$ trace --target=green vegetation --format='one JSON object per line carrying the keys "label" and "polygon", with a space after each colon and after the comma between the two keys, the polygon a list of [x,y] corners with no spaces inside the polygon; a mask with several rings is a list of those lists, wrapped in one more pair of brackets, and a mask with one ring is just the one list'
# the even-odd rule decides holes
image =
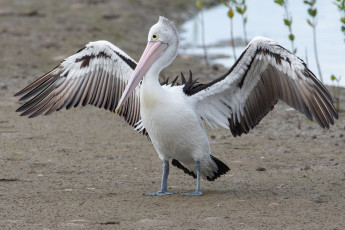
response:
{"label": "green vegetation", "polygon": [[284,8],[284,15],[283,22],[284,20],[284,25],[288,27],[289,32],[288,39],[290,40],[291,44],[291,52],[296,55],[297,49],[294,44],[295,36],[292,31],[292,18],[291,14],[288,9],[288,0],[274,0],[274,2]]}
{"label": "green vegetation", "polygon": [[340,28],[342,33],[344,34],[344,43],[345,41],[345,0],[335,0],[334,4],[336,5],[339,11],[341,16],[340,15],[341,28]]}
{"label": "green vegetation", "polygon": [[248,44],[247,33],[246,29],[246,25],[248,20],[246,13],[247,9],[247,5],[245,0],[241,0],[243,1],[235,1],[235,4],[236,12],[241,15],[242,21],[243,30],[244,36],[244,40],[246,44]]}
{"label": "green vegetation", "polygon": [[317,10],[315,6],[316,2],[316,0],[311,0],[309,1],[305,0],[304,3],[309,6],[308,7],[307,11],[309,16],[311,17],[307,19],[307,21],[308,25],[312,27],[313,35],[314,53],[316,63],[318,70],[320,81],[323,82],[322,71],[321,73],[321,68],[318,56],[317,41],[316,33],[317,17]]}
{"label": "green vegetation", "polygon": [[[338,9],[340,13],[340,19],[341,25],[340,29],[341,31],[344,35],[344,43],[345,41],[345,0],[335,0],[334,4],[335,4]],[[336,108],[339,112],[340,108],[340,90],[339,83],[342,77],[343,76],[340,76],[336,77],[335,75],[331,75],[330,79],[334,82],[336,82],[337,85],[338,86],[333,88],[333,96],[335,100]]]}
{"label": "green vegetation", "polygon": [[202,0],[196,0],[196,5],[197,7],[200,11],[200,19],[201,31],[202,45],[204,52],[204,58],[206,66],[208,67],[209,65],[208,59],[206,46],[205,39],[205,33],[204,18],[204,14],[203,10],[204,6],[202,5],[204,5]]}
{"label": "green vegetation", "polygon": [[227,16],[229,17],[230,21],[230,35],[231,43],[233,51],[233,55],[236,62],[237,58],[235,48],[235,42],[233,32],[233,18],[235,14],[234,8],[236,3],[237,3],[236,0],[230,0],[226,1],[224,0],[220,0],[220,2],[224,4],[228,9]]}

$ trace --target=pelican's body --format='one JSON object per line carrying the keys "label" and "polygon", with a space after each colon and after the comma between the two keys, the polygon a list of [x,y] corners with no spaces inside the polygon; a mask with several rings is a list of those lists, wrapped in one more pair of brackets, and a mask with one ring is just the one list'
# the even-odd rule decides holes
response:
{"label": "pelican's body", "polygon": [[158,192],[148,193],[146,195],[166,195],[175,193],[167,190],[167,182],[169,171],[169,160],[172,159],[172,164],[197,179],[196,191],[184,195],[201,195],[200,177],[212,181],[230,170],[228,166],[211,154],[209,141],[204,127],[204,123],[212,127],[220,126],[229,129],[234,136],[239,136],[252,130],[268,112],[272,110],[279,98],[308,117],[311,120],[315,119],[322,128],[329,128],[338,116],[329,92],[308,68],[303,61],[270,39],[258,37],[253,39],[231,69],[222,76],[206,84],[199,84],[190,77],[187,82],[182,74],[182,85],[169,84],[160,84],[158,80],[159,73],[174,60],[177,54],[179,40],[176,28],[167,18],[160,17],[159,21],[149,30],[147,46],[138,63],[117,47],[107,41],[98,41],[87,44],[85,48],[65,60],[57,67],[16,94],[17,95],[25,94],[20,100],[33,98],[17,109],[24,115],[37,116],[43,113],[47,115],[57,110],[90,104],[113,111],[124,117],[127,122],[141,132],[148,134],[163,164],[163,172],[161,188]]}
{"label": "pelican's body", "polygon": [[157,91],[151,91],[149,86],[147,86],[144,80],[141,91],[141,112],[140,112],[143,125],[149,134],[153,144],[162,160],[171,158],[184,161],[185,162],[194,163],[194,159],[200,158],[198,159],[201,160],[204,154],[202,150],[209,150],[209,146],[207,142],[205,144],[207,137],[199,117],[189,105],[182,93],[181,87],[168,88],[159,86],[161,93],[156,95]]}
{"label": "pelican's body", "polygon": [[183,91],[181,86],[172,87],[168,86],[163,87],[157,84],[159,81],[151,82],[144,79],[141,88],[140,96],[141,100],[141,117],[143,125],[147,131],[156,150],[161,160],[175,159],[181,162],[188,168],[194,168],[195,161],[201,161],[202,176],[207,177],[207,170],[217,170],[210,157],[210,147],[207,135],[199,115],[194,110]]}

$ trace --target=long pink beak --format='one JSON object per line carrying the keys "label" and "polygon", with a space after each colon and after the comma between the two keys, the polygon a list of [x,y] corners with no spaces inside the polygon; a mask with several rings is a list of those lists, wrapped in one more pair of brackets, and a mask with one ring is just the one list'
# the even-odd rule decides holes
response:
{"label": "long pink beak", "polygon": [[153,64],[167,47],[167,44],[160,41],[150,41],[147,45],[132,75],[130,80],[127,85],[119,101],[116,110],[115,108],[115,113],[117,113],[119,109],[127,100],[131,94]]}

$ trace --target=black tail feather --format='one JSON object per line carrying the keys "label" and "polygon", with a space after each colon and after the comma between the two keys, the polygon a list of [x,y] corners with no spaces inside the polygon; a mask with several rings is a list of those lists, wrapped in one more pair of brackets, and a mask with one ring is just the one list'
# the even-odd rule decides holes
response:
{"label": "black tail feather", "polygon": [[222,175],[226,174],[229,170],[230,172],[230,168],[224,163],[217,158],[211,155],[211,159],[217,164],[218,170],[216,173],[215,171],[213,177],[207,177],[206,179],[209,181],[213,181],[218,178]]}
{"label": "black tail feather", "polygon": [[[214,173],[213,177],[207,177],[206,179],[209,181],[213,181],[218,178],[222,175],[227,173],[230,169],[228,166],[217,158],[211,155],[211,159],[215,162],[218,168],[218,171]],[[197,178],[196,174],[192,171],[191,171],[182,165],[178,160],[174,159],[172,161],[172,165],[184,171],[184,173],[185,173],[193,177],[193,178]]]}
{"label": "black tail feather", "polygon": [[197,178],[197,177],[194,172],[189,171],[186,167],[185,167],[178,161],[174,159],[172,161],[172,165],[178,168],[183,170],[184,172],[185,173],[193,177],[193,178]]}

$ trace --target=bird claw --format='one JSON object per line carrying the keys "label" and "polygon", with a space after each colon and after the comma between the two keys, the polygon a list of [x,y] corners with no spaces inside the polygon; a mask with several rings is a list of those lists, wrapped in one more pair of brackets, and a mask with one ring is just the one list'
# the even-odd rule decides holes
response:
{"label": "bird claw", "polygon": [[200,191],[194,191],[196,192],[185,193],[181,193],[182,196],[201,196],[202,194],[202,192]]}
{"label": "bird claw", "polygon": [[156,192],[151,192],[143,194],[145,195],[150,196],[154,196],[169,195],[175,194],[178,192],[168,191],[160,191]]}

